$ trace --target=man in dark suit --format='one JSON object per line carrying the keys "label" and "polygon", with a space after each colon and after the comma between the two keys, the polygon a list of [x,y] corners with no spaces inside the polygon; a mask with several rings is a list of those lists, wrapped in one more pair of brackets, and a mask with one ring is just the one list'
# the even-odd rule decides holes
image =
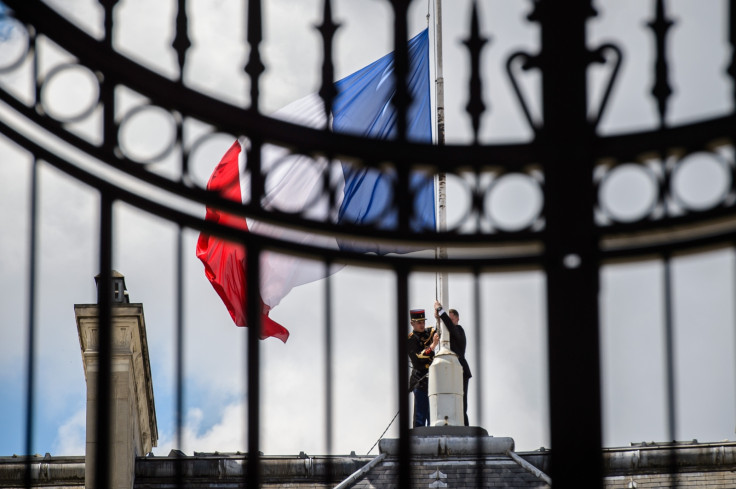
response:
{"label": "man in dark suit", "polygon": [[454,309],[450,309],[445,311],[439,301],[435,301],[434,305],[436,318],[441,319],[448,329],[450,336],[450,348],[457,356],[460,364],[463,370],[463,396],[464,422],[465,426],[469,426],[467,411],[467,393],[469,380],[472,376],[469,366],[465,357],[466,343],[466,336],[463,328],[459,324],[459,313]]}

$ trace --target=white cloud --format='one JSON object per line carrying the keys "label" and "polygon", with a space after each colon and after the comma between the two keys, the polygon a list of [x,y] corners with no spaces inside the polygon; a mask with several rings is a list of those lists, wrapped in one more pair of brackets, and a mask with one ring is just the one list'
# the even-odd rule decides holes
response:
{"label": "white cloud", "polygon": [[86,409],[80,409],[74,413],[59,426],[54,444],[53,455],[57,456],[66,455],[81,455],[85,454],[86,448]]}
{"label": "white cloud", "polygon": [[181,434],[182,446],[177,446],[176,433],[162,434],[158,447],[153,449],[155,455],[167,455],[171,449],[179,449],[191,456],[194,451],[201,452],[227,452],[244,451],[248,443],[245,439],[244,422],[245,411],[243,403],[235,403],[224,406],[218,422],[208,428],[202,428],[204,416],[202,409],[196,408],[190,410]]}

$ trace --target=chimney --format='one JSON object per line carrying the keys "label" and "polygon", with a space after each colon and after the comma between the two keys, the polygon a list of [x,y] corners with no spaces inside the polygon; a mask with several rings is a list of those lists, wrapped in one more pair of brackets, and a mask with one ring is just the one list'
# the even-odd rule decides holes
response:
{"label": "chimney", "polygon": [[[130,303],[123,275],[116,271],[112,271],[113,301],[111,311],[112,345],[111,411],[110,416],[110,481],[112,489],[133,489],[136,457],[145,456],[157,445],[158,434],[144,315],[142,303]],[[74,306],[87,388],[85,489],[94,489],[96,430],[97,387],[99,367],[99,308],[97,304],[77,304]],[[94,278],[99,289],[100,274]]]}
{"label": "chimney", "polygon": [[[124,276],[119,272],[113,269],[111,273],[112,281],[112,286],[113,296],[112,300],[113,304],[130,303],[129,296],[125,283]],[[102,274],[98,274],[95,278],[98,294],[98,303],[99,301],[99,282]]]}

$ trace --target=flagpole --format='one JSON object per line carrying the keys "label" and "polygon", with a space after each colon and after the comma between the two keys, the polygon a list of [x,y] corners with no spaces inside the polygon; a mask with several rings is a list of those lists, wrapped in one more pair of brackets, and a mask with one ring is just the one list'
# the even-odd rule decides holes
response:
{"label": "flagpole", "polygon": [[[444,89],[442,43],[442,9],[441,0],[435,0],[435,76],[436,98],[435,96],[437,145],[442,147],[445,143],[444,102]],[[443,232],[447,230],[446,219],[446,174],[442,172],[438,174],[438,231]],[[437,274],[439,294],[438,299],[443,306],[449,306],[449,292],[448,275],[445,270]],[[438,246],[436,256],[441,259],[447,258],[447,246]],[[448,335],[442,335],[442,344],[449,340]]]}
{"label": "flagpole", "polygon": [[[429,368],[428,394],[430,406],[430,426],[464,426],[462,368],[456,355],[451,349],[449,330],[443,321],[439,321],[438,327],[441,332],[440,347]],[[436,101],[437,145],[445,145],[444,122],[444,92],[442,66],[442,57],[441,0],[435,0],[435,21]],[[438,173],[438,228],[440,232],[446,231],[446,174]],[[440,302],[445,308],[449,306],[448,275],[445,270],[437,274]],[[438,246],[436,252],[437,258],[447,258],[447,247]]]}

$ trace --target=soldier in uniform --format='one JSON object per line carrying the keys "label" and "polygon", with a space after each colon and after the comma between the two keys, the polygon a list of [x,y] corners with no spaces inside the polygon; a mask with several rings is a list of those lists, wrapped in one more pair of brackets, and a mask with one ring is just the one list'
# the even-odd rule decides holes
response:
{"label": "soldier in uniform", "polygon": [[412,366],[410,381],[410,389],[414,395],[414,427],[429,425],[428,373],[430,365],[435,355],[434,350],[439,342],[439,337],[432,327],[425,329],[425,309],[412,309],[410,313],[410,320],[413,331],[408,335],[408,352]]}

